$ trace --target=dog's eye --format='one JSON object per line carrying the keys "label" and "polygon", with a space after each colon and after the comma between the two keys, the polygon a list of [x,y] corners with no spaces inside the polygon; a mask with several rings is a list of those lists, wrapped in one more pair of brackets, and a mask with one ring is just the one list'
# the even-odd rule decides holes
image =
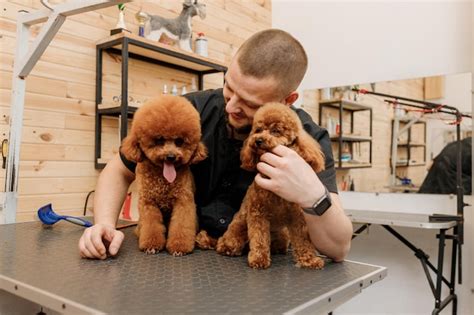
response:
{"label": "dog's eye", "polygon": [[256,128],[255,133],[260,133],[264,130],[262,128]]}
{"label": "dog's eye", "polygon": [[177,138],[176,140],[175,138],[175,142],[174,140],[176,146],[180,147],[181,146],[184,144],[184,140],[181,138]]}
{"label": "dog's eye", "polygon": [[155,145],[161,146],[165,144],[165,139],[162,137],[155,139],[154,144],[155,142]]}
{"label": "dog's eye", "polygon": [[270,129],[272,130],[270,131],[272,135],[278,136],[281,135],[280,130],[275,128],[272,128],[274,129]]}

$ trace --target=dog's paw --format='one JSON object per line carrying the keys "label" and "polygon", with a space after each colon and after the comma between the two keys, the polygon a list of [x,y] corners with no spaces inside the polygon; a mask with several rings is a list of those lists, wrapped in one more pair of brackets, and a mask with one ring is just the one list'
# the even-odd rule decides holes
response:
{"label": "dog's paw", "polygon": [[215,249],[217,243],[216,239],[215,239],[208,235],[208,234],[205,230],[201,230],[196,236],[195,242],[196,246],[200,249],[206,250]]}
{"label": "dog's paw", "polygon": [[145,253],[150,255],[158,253],[159,251],[158,249],[150,248],[144,250]]}
{"label": "dog's paw", "polygon": [[256,251],[250,251],[249,253],[248,260],[248,264],[251,268],[258,269],[265,269],[271,266],[271,259],[269,255],[264,253],[254,252]]}
{"label": "dog's paw", "polygon": [[174,256],[183,256],[190,253],[194,250],[194,241],[192,242],[187,242],[180,240],[181,241],[173,240],[168,240],[167,245],[166,243],[166,248],[169,253]]}
{"label": "dog's paw", "polygon": [[165,240],[164,237],[149,237],[145,238],[140,236],[139,241],[139,249],[147,254],[155,254],[164,249],[165,244]]}
{"label": "dog's paw", "polygon": [[241,256],[242,254],[242,250],[243,246],[237,242],[228,239],[223,237],[222,237],[220,238],[219,238],[217,243],[216,250],[219,254],[229,256]]}
{"label": "dog's paw", "polygon": [[323,259],[317,256],[310,255],[306,255],[306,256],[297,257],[296,260],[296,265],[297,267],[313,269],[321,269],[324,267],[325,263]]}

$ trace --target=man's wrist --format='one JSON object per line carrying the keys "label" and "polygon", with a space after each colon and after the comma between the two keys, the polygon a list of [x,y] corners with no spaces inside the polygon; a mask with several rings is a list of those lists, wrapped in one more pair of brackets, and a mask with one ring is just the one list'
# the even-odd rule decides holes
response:
{"label": "man's wrist", "polygon": [[325,195],[326,190],[325,186],[321,183],[320,185],[314,185],[320,187],[314,187],[314,188],[311,193],[308,194],[304,201],[299,204],[301,208],[309,208],[311,207],[319,200]]}

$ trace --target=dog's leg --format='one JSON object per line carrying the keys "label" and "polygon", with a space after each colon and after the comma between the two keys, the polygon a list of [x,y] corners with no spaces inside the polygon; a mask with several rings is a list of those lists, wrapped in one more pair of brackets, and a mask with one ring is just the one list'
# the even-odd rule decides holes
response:
{"label": "dog's leg", "polygon": [[247,224],[246,218],[247,210],[244,205],[235,215],[227,230],[222,237],[220,237],[217,243],[216,251],[220,254],[230,256],[238,256],[242,255],[242,251],[248,241]]}
{"label": "dog's leg", "polygon": [[289,242],[289,233],[287,228],[283,226],[283,228],[275,230],[276,231],[271,231],[271,253],[274,254],[285,254],[288,252]]}
{"label": "dog's leg", "polygon": [[146,38],[150,40],[157,41],[159,41],[163,33],[163,30],[161,29],[157,30],[150,31],[150,33],[146,35]]}
{"label": "dog's leg", "polygon": [[290,238],[293,250],[293,257],[298,267],[301,267],[315,269],[322,269],[324,266],[324,260],[316,255],[316,250],[309,237],[309,236],[305,220],[300,209],[295,207],[290,210],[291,219],[290,220],[291,224],[288,226]]}
{"label": "dog's leg", "polygon": [[166,243],[165,234],[166,229],[163,223],[163,217],[161,212],[158,207],[148,204],[139,204],[139,212],[140,216],[138,225],[135,232],[138,237],[139,241],[139,249],[149,254],[154,254],[158,252],[164,248]]}
{"label": "dog's leg", "polygon": [[179,47],[184,50],[187,51],[192,52],[190,38],[182,38],[184,39],[179,39]]}
{"label": "dog's leg", "polygon": [[249,245],[250,249],[248,257],[248,263],[250,267],[255,268],[262,269],[267,268],[271,265],[270,250],[270,223],[261,212],[251,209],[247,217],[248,223],[248,229]]}
{"label": "dog's leg", "polygon": [[175,204],[172,211],[169,227],[168,237],[166,245],[168,252],[174,256],[181,256],[192,252],[194,248],[196,234],[197,232],[197,219],[196,208],[192,194],[190,196],[184,197],[180,197]]}

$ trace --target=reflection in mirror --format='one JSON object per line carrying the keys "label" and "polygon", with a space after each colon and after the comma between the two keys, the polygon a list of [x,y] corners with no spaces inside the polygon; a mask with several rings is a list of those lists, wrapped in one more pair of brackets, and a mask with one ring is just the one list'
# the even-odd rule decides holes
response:
{"label": "reflection in mirror", "polygon": [[[449,144],[456,140],[456,117],[446,113],[429,113],[420,108],[395,104],[384,97],[354,92],[351,88],[355,87],[374,92],[452,106],[458,108],[462,113],[471,114],[471,73],[372,83],[359,84],[354,86],[334,87],[304,91],[303,107],[312,116],[315,122],[328,130],[331,140],[337,175],[338,187],[339,191],[350,190],[369,192],[456,193],[456,146]],[[464,118],[461,122],[461,139],[465,139],[463,143],[463,178],[465,194],[471,194],[471,149],[472,119]]]}

